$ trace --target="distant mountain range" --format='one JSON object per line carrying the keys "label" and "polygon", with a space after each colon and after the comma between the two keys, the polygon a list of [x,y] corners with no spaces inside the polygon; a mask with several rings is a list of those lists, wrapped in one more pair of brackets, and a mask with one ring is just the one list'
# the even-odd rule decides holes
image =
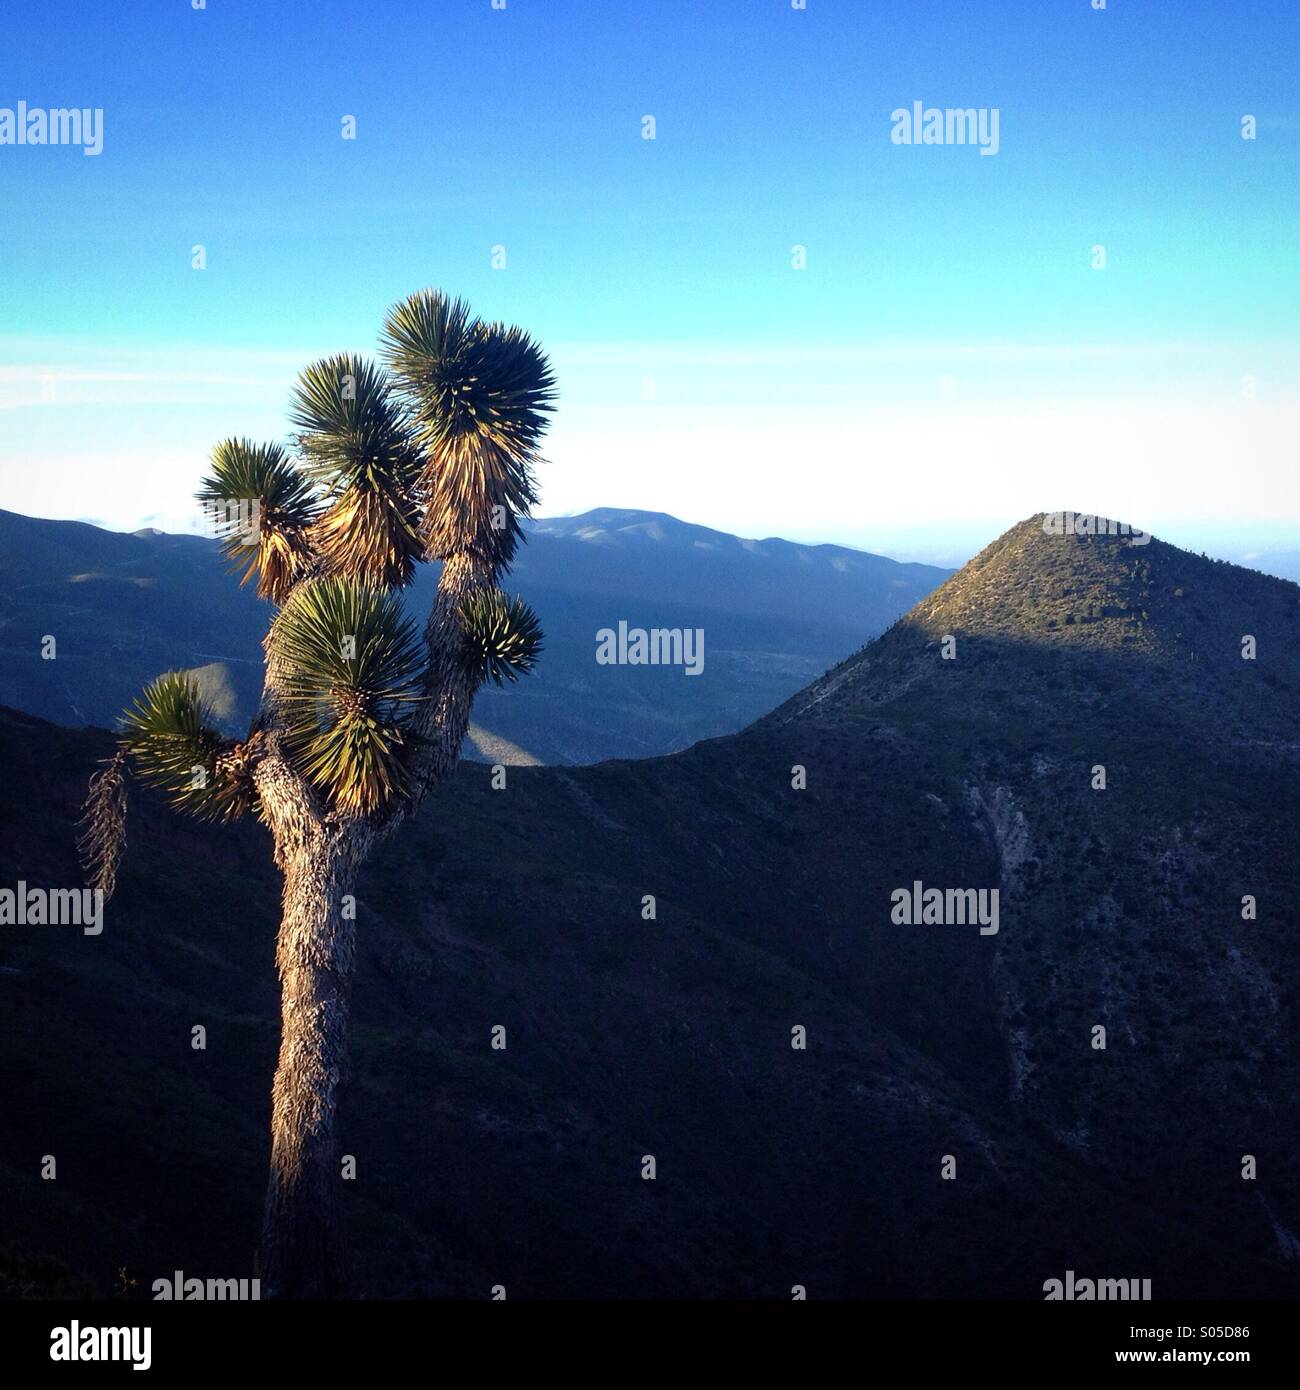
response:
{"label": "distant mountain range", "polygon": [[[890,624],[951,572],[836,546],[745,540],[657,513],[600,509],[577,517],[534,521],[508,584],[537,608],[547,636],[538,673],[503,692],[491,687],[480,696],[468,754],[511,763],[581,763],[678,751],[699,739],[735,732]],[[201,668],[211,699],[229,725],[245,724],[260,695],[261,647],[271,610],[227,573],[214,540],[147,530],[130,535],[0,511],[0,701],[61,723],[109,726],[145,683],[164,670]],[[596,633],[623,620],[631,627],[703,629],[705,661],[701,675],[687,678],[680,668],[596,664]],[[436,570],[425,566],[407,598],[421,625],[432,601]],[[56,638],[55,660],[41,658],[46,635]]]}
{"label": "distant mountain range", "polygon": [[[1047,535],[1036,518],[1012,529],[872,642],[743,731],[667,757],[583,767],[514,767],[496,792],[484,767],[465,763],[369,869],[358,890],[355,1080],[339,1114],[343,1148],[359,1165],[345,1200],[360,1289],[371,1296],[542,1297],[766,1297],[981,1297],[1041,1298],[1048,1278],[1151,1278],[1154,1299],[1299,1296],[1300,958],[1293,947],[1300,895],[1294,828],[1300,817],[1300,587],[1151,541]],[[273,952],[279,895],[259,826],[197,827],[133,792],[127,859],[100,938],[44,927],[0,928],[0,1021],[8,1056],[0,1084],[0,1289],[30,1293],[112,1288],[119,1267],[143,1282],[174,1270],[248,1274],[265,1175],[268,1091],[279,1025]],[[10,712],[0,718],[0,883],[73,884],[76,807],[108,738]],[[999,894],[998,928],[899,922],[893,907],[917,885]],[[602,522],[577,552],[660,545]],[[40,1182],[39,1155],[57,1153],[59,1182]],[[189,1049],[193,1023],[208,1027],[207,1051]],[[656,1156],[656,1182],[640,1180],[644,1154]]]}
{"label": "distant mountain range", "polygon": [[1264,573],[1296,582],[1300,582],[1300,550],[1276,550],[1252,553],[1248,560],[1243,557],[1239,562]]}

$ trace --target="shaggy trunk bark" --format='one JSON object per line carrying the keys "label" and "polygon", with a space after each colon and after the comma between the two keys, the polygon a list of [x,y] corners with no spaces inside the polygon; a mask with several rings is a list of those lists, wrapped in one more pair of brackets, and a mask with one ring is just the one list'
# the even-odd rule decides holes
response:
{"label": "shaggy trunk bark", "polygon": [[491,566],[469,554],[455,554],[444,560],[436,598],[424,632],[430,656],[428,688],[436,697],[417,724],[418,732],[429,741],[417,766],[421,795],[450,776],[456,767],[469,726],[472,707],[480,679],[466,670],[461,655],[461,622],[458,610],[462,599],[478,589],[492,586],[494,576]]}
{"label": "shaggy trunk bark", "polygon": [[344,912],[344,896],[353,893],[356,857],[340,838],[313,827],[303,840],[283,850],[283,917],[277,944],[277,964],[282,986],[282,1035],[273,1093],[271,1172],[266,1201],[260,1265],[264,1297],[297,1299],[338,1297],[344,1287],[337,1203],[341,1176],[335,1120],[340,1089],[347,1074],[348,1018],[355,946],[355,922],[352,911]]}

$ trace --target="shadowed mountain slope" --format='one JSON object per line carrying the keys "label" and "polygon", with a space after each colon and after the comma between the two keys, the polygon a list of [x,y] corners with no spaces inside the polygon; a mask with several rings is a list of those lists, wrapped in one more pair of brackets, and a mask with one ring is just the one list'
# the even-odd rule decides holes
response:
{"label": "shadowed mountain slope", "polygon": [[[939,744],[999,849],[1003,921],[993,963],[996,1003],[1016,1106],[1072,1150],[1115,1173],[1129,1172],[1146,1199],[1180,1190],[1198,1225],[1221,1220],[1224,1241],[1238,1239],[1223,1175],[1238,1174],[1243,1154],[1255,1154],[1272,1178],[1257,1184],[1260,1211],[1297,1223],[1297,1197],[1290,1139],[1297,1093],[1297,970],[1291,944],[1300,908],[1294,832],[1300,740],[1300,587],[1151,541],[1046,535],[1040,515],[1002,536],[880,638],[760,723],[761,728],[857,739],[867,727],[927,757]],[[1092,1047],[1097,1026],[1106,1028],[1106,1051]]]}

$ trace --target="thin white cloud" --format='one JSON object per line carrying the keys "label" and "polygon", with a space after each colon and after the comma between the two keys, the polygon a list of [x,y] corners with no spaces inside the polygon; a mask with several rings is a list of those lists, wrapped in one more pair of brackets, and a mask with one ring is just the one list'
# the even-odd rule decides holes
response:
{"label": "thin white cloud", "polygon": [[[975,363],[982,367],[1031,363],[1044,364],[1186,360],[1240,353],[1239,345],[1212,341],[1185,341],[1129,343],[1017,343],[999,342],[899,343],[862,346],[811,343],[752,347],[700,342],[646,342],[556,343],[550,352],[556,362],[570,367],[606,368],[612,365],[643,366],[648,363],[701,368],[826,366],[937,365],[954,362]],[[1269,352],[1269,345],[1252,343],[1247,350],[1253,355]],[[1273,350],[1297,352],[1296,343],[1276,344]]]}

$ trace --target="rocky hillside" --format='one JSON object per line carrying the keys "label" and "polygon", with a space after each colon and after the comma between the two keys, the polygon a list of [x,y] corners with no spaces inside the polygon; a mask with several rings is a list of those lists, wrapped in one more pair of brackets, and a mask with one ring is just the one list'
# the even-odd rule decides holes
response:
{"label": "rocky hillside", "polygon": [[[1092,1164],[1131,1179],[1147,1202],[1179,1194],[1188,1221],[1218,1229],[1225,1244],[1246,1241],[1240,1222],[1242,1155],[1258,1161],[1256,1235],[1277,1220],[1276,1250],[1292,1252],[1300,1204],[1288,1148],[1297,1091],[1297,968],[1290,944],[1300,903],[1293,825],[1300,767],[1300,587],[1153,541],[1046,535],[1040,515],[1003,535],[884,635],[762,722],[766,731],[818,729],[851,744],[867,730],[913,752],[917,766],[942,758],[951,792],[933,788],[949,807],[963,799],[981,815],[1000,856],[1003,921],[993,959],[994,1002],[1016,1112]],[[1092,1045],[1097,1026],[1106,1029],[1104,1053]]]}

